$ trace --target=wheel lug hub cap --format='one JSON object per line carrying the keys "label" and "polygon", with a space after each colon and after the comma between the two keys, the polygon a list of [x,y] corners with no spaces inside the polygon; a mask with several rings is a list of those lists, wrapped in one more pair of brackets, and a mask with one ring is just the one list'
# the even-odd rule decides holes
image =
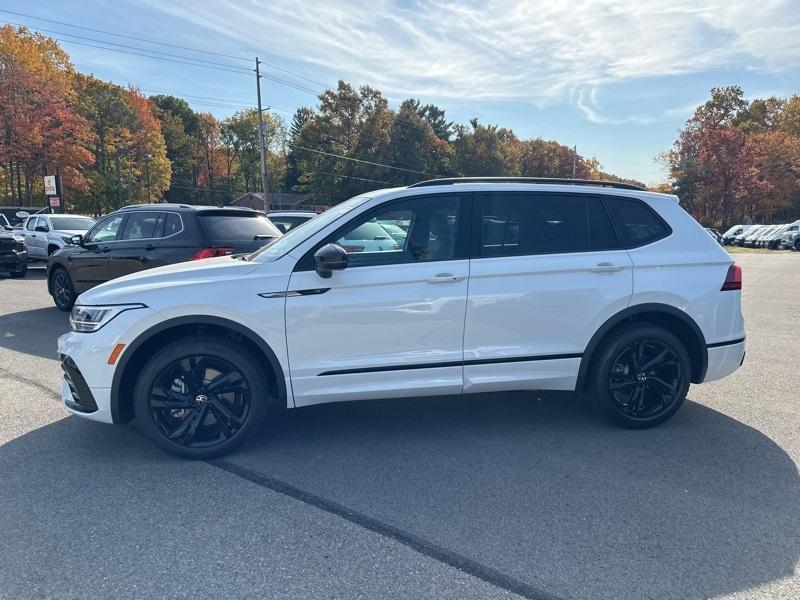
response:
{"label": "wheel lug hub cap", "polygon": [[200,394],[195,397],[195,404],[199,406],[203,406],[207,404],[208,402],[208,397],[204,394]]}
{"label": "wheel lug hub cap", "polygon": [[643,372],[642,372],[637,375],[637,378],[640,383],[644,383],[647,379],[648,377],[647,373]]}

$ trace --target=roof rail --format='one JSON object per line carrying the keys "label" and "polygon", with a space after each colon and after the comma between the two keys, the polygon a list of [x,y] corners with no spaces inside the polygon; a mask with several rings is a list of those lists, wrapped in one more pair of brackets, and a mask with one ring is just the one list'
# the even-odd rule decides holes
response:
{"label": "roof rail", "polygon": [[600,180],[530,177],[461,177],[459,178],[444,178],[422,181],[409,185],[410,188],[421,187],[426,187],[464,183],[529,183],[546,184],[579,185],[597,186],[631,190],[638,190],[643,192],[644,188],[633,184]]}

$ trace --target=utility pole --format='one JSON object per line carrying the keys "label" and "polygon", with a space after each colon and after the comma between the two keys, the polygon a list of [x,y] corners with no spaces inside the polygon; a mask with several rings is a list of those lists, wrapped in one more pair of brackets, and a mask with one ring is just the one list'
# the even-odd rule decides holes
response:
{"label": "utility pole", "polygon": [[268,181],[266,163],[266,152],[264,134],[265,129],[264,125],[261,98],[260,79],[260,73],[259,69],[260,63],[258,56],[255,60],[256,65],[257,103],[259,122],[259,133],[260,165],[263,193],[263,199],[264,211],[266,214],[269,210],[268,189]]}
{"label": "utility pole", "polygon": [[575,145],[573,149],[573,160],[572,175],[572,179],[576,179],[577,158],[577,146]]}

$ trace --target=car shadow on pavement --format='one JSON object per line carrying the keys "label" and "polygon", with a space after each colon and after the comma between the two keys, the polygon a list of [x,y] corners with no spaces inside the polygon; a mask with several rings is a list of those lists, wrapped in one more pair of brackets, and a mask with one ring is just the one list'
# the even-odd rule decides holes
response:
{"label": "car shadow on pavement", "polygon": [[11,313],[0,314],[0,348],[5,348],[15,351],[45,358],[55,359],[57,354],[56,339],[61,334],[69,331],[69,315],[53,307],[41,308]]}
{"label": "car shadow on pavement", "polygon": [[795,464],[781,448],[760,432],[703,405],[689,401],[672,420],[653,430],[633,431],[616,428],[595,415],[574,393],[517,393],[318,406],[291,411],[266,426],[262,435],[232,458],[233,462],[356,510],[565,598],[704,598],[742,590],[793,574],[800,555],[800,478]]}
{"label": "car shadow on pavement", "polygon": [[[574,394],[517,393],[351,403],[304,408],[274,416],[247,446],[228,460],[362,513],[558,596],[574,598],[705,598],[744,590],[792,575],[800,553],[800,481],[795,464],[780,447],[757,430],[690,400],[670,422],[649,431],[629,431],[612,427],[590,413]],[[141,542],[180,521],[184,544],[202,527],[203,488],[218,470],[169,458],[131,430],[101,425],[69,417],[16,438],[0,448],[0,531],[6,532],[4,548],[27,558],[25,563],[3,556],[10,569],[26,569],[44,585],[55,575],[30,560],[73,549],[80,555],[52,589],[84,576],[115,578],[112,557],[141,556]],[[231,492],[226,507],[257,534],[268,514],[247,514],[239,505],[246,500]],[[168,559],[156,545],[146,544],[151,556],[138,565],[143,583]],[[189,492],[186,514],[158,510],[159,503],[173,504]],[[281,557],[263,557],[270,564]]]}

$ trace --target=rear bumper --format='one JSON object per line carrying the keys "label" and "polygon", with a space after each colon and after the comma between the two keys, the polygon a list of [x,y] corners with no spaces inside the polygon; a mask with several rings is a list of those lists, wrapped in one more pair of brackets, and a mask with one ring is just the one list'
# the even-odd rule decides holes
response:
{"label": "rear bumper", "polygon": [[716,380],[721,379],[731,374],[735,371],[742,365],[745,354],[745,340],[734,344],[712,347],[708,347],[708,365],[703,383]]}

